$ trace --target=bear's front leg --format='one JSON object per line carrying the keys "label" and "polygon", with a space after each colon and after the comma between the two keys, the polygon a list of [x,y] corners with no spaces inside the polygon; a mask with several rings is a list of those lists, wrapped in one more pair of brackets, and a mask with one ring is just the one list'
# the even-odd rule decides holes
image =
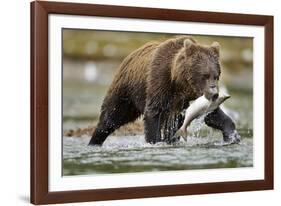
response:
{"label": "bear's front leg", "polygon": [[181,114],[172,115],[174,114],[170,115],[166,118],[165,118],[164,122],[164,126],[163,133],[164,134],[163,141],[169,144],[175,143],[179,141],[181,136],[175,135],[176,133],[182,125],[184,121],[184,116]]}
{"label": "bear's front leg", "polygon": [[154,114],[147,112],[146,112],[144,116],[144,126],[145,138],[146,142],[153,144],[154,144],[161,141],[161,112]]}
{"label": "bear's front leg", "polygon": [[207,115],[204,120],[207,125],[213,128],[218,129],[222,131],[224,141],[233,143],[237,143],[240,142],[240,136],[236,130],[235,124],[234,124],[233,120],[222,111],[222,109],[218,108],[217,109]]}

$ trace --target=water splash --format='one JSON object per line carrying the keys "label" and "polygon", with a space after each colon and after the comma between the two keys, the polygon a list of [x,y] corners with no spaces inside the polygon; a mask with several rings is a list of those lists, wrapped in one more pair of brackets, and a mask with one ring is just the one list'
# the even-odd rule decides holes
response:
{"label": "water splash", "polygon": [[204,120],[204,119],[206,115],[202,115],[202,116],[193,120],[191,124],[188,128],[189,133],[191,136],[200,137],[201,133],[200,132],[203,126],[205,125]]}
{"label": "water splash", "polygon": [[82,174],[107,173],[139,172],[177,170],[200,169],[242,167],[249,167],[253,165],[252,152],[253,152],[252,139],[250,138],[243,139],[242,144],[230,145],[221,144],[221,138],[217,138],[213,136],[201,137],[203,136],[189,136],[186,142],[182,140],[176,144],[170,145],[162,142],[154,145],[146,143],[143,135],[138,135],[134,136],[110,136],[101,147],[93,146],[87,146],[90,137],[85,136],[80,138],[76,137],[64,137],[63,140],[64,149],[63,154],[63,175],[78,175]]}

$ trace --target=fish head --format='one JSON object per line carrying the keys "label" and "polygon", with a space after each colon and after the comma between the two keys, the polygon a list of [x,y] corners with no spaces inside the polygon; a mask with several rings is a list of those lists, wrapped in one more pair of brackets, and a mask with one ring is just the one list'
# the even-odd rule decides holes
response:
{"label": "fish head", "polygon": [[207,111],[212,111],[219,107],[220,105],[221,104],[226,100],[232,96],[229,95],[224,93],[220,93],[217,99],[213,101],[213,100],[210,101],[209,99],[209,105]]}
{"label": "fish head", "polygon": [[219,105],[223,103],[223,102],[231,97],[229,94],[224,93],[220,93],[217,99],[218,100],[214,100],[217,101],[218,106]]}

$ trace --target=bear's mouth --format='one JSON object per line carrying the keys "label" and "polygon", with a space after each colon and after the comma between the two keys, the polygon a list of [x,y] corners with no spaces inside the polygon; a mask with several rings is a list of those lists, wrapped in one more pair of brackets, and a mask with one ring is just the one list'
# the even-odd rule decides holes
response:
{"label": "bear's mouth", "polygon": [[212,99],[212,101],[218,100],[217,99],[219,95],[218,94],[214,94],[211,99]]}
{"label": "bear's mouth", "polygon": [[210,100],[208,101],[213,101],[212,96],[212,95],[206,92],[205,92],[200,96],[204,95],[206,99]]}

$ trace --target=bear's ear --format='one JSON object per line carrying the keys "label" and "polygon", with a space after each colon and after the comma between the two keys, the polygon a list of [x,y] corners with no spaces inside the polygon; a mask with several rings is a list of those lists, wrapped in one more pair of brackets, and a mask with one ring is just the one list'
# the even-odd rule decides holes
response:
{"label": "bear's ear", "polygon": [[211,49],[214,53],[216,55],[219,57],[220,51],[220,44],[217,42],[213,42],[211,46]]}
{"label": "bear's ear", "polygon": [[193,40],[187,39],[184,41],[185,52],[186,50],[186,55],[188,56],[192,55],[196,48],[196,45],[191,41]]}

